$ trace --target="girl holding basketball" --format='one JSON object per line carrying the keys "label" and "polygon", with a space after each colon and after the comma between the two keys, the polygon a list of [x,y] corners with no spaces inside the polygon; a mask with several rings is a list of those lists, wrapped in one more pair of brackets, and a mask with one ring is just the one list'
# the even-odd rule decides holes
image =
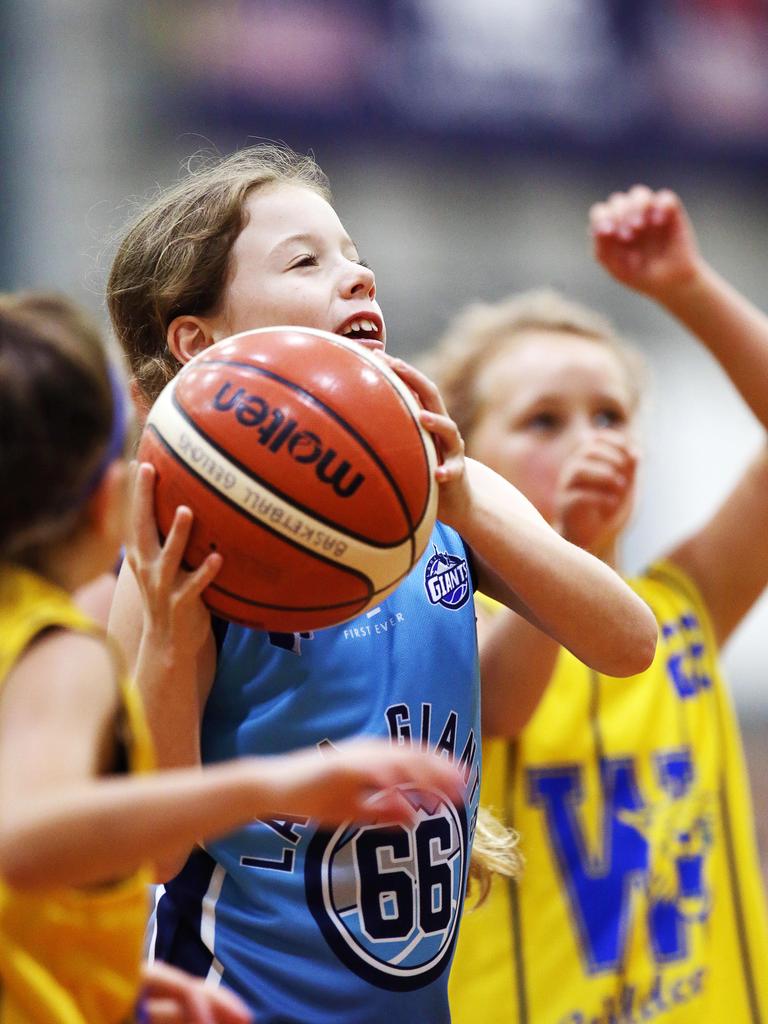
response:
{"label": "girl holding basketball", "polygon": [[[483,466],[464,459],[462,441],[434,385],[414,368],[394,359],[390,364],[422,401],[421,420],[441,446],[439,518],[426,553],[400,586],[362,621],[300,635],[267,634],[211,619],[198,596],[218,570],[216,557],[198,569],[193,593],[179,564],[190,520],[177,516],[173,548],[159,546],[153,518],[153,469],[139,468],[131,563],[120,576],[111,623],[131,655],[164,766],[223,761],[249,750],[275,753],[303,745],[332,746],[352,735],[384,735],[394,746],[421,746],[460,766],[466,790],[457,804],[438,792],[409,794],[417,821],[410,827],[321,830],[307,816],[261,820],[216,843],[194,850],[159,900],[154,942],[157,955],[240,991],[261,1022],[389,1022],[396,1013],[433,1024],[449,1021],[446,982],[465,886],[479,790],[479,706],[475,620],[469,591],[435,597],[428,585],[437,563],[456,567],[602,670],[626,675],[648,665],[657,632],[646,607],[605,565],[558,536],[512,486]],[[369,349],[383,351],[386,333],[373,278],[332,208],[325,178],[312,162],[281,148],[257,146],[194,173],[160,196],[130,228],[118,250],[110,275],[108,301],[114,327],[147,404],[182,364],[214,342],[249,328],[289,323],[354,337]],[[388,630],[359,629],[380,614]]]}
{"label": "girl holding basketball", "polygon": [[[409,826],[415,816],[396,785],[435,786],[459,796],[463,786],[454,769],[430,756],[370,740],[346,746],[322,757],[317,751],[158,774],[142,774],[152,767],[151,745],[135,690],[127,685],[118,650],[76,605],[72,595],[115,564],[126,523],[128,467],[124,457],[130,426],[118,373],[108,362],[97,334],[73,328],[69,304],[47,296],[0,296],[0,661],[0,1022],[12,1024],[126,1024],[144,987],[139,1019],[152,1022],[193,1021],[203,1024],[246,1024],[252,1016],[235,996],[158,963],[139,973],[151,862],[180,853],[199,837],[218,834],[260,814],[314,815],[330,824],[350,816],[371,822],[394,817]],[[188,592],[200,585],[194,576],[187,581]]]}
{"label": "girl holding basketball", "polygon": [[[768,450],[763,446],[713,516],[631,583],[656,614],[661,634],[655,660],[647,671],[622,682],[586,666],[508,610],[483,610],[484,727],[488,737],[482,800],[519,831],[529,867],[518,884],[494,884],[487,904],[465,918],[451,982],[455,1024],[475,1024],[477,1005],[485,1006],[487,1024],[658,1020],[670,1024],[728,1020],[743,1024],[768,1020],[768,920],[755,850],[748,788],[735,720],[717,654],[768,583]],[[616,566],[619,540],[632,509],[639,456],[637,435],[640,365],[601,316],[546,291],[468,308],[437,349],[438,379],[472,452],[512,479],[565,536]],[[596,258],[617,280],[651,297],[686,325],[716,357],[764,426],[768,426],[768,320],[721,279],[702,258],[683,207],[674,194],[637,187],[594,207],[591,218]],[[520,684],[513,702],[499,684],[512,675]]]}

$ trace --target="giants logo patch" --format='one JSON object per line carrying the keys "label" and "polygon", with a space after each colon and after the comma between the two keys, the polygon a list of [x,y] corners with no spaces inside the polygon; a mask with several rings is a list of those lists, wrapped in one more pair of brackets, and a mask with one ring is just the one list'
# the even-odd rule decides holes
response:
{"label": "giants logo patch", "polygon": [[439,604],[448,609],[457,609],[464,605],[470,596],[470,575],[466,560],[450,553],[440,552],[435,548],[435,552],[430,558],[425,568],[425,588],[430,601],[434,605]]}

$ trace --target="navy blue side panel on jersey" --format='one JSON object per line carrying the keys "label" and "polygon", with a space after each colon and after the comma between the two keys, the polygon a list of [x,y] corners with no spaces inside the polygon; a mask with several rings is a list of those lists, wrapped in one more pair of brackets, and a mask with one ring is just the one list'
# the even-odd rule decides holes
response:
{"label": "navy blue side panel on jersey", "polygon": [[464,547],[465,554],[471,577],[471,586],[473,594],[477,589],[478,584],[477,577],[477,572],[474,551],[465,544]]}
{"label": "navy blue side panel on jersey", "polygon": [[[206,847],[217,865],[205,888],[201,882],[169,886],[175,908],[204,935],[199,945],[215,955],[214,970],[248,1002],[260,1024],[392,1024],[394,1019],[442,1024],[448,1023],[447,978],[462,906],[480,782],[479,687],[472,579],[465,546],[456,532],[439,523],[419,564],[383,604],[347,623],[313,633],[269,635],[231,624],[227,629],[203,723],[202,758],[209,763],[247,754],[277,754],[303,747],[325,747],[359,735],[384,736],[393,744],[421,746],[460,766],[466,783],[465,799],[458,806],[441,792],[402,790],[416,812],[412,827],[356,826],[353,822],[323,833],[309,819],[280,817],[256,822]],[[180,964],[180,945],[170,958]]]}
{"label": "navy blue side panel on jersey", "polygon": [[229,622],[215,615],[211,617],[212,628],[217,654],[217,658],[221,653],[229,626]]}
{"label": "navy blue side panel on jersey", "polygon": [[209,892],[216,867],[216,861],[205,851],[198,849],[192,854],[179,874],[165,885],[165,891],[159,899],[155,913],[156,921],[156,937],[154,949],[154,959],[174,964],[194,975],[206,978],[213,960],[213,954],[204,944],[203,906],[206,896]]}

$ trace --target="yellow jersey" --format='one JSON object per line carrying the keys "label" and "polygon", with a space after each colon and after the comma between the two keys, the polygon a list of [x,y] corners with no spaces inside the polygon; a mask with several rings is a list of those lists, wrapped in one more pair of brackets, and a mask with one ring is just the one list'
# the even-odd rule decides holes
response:
{"label": "yellow jersey", "polygon": [[[80,889],[61,888],[24,892],[11,889],[0,877],[0,1024],[122,1024],[132,1019],[140,987],[139,975],[143,937],[147,919],[149,871],[143,869],[120,883]],[[67,593],[29,571],[5,565],[0,566],[0,691],[11,669],[31,642],[46,629],[63,628],[103,636],[98,627],[78,610]],[[123,678],[119,685],[126,718],[128,771],[137,772],[152,768],[152,749],[146,725],[134,691]]]}
{"label": "yellow jersey", "polygon": [[519,831],[526,865],[519,883],[495,879],[486,905],[464,914],[450,984],[453,1024],[755,1024],[768,1024],[768,916],[757,859],[747,778],[735,718],[717,661],[717,649],[704,603],[690,579],[671,563],[658,563],[631,585],[653,610],[659,625],[659,645],[651,668],[630,679],[608,678],[589,669],[566,651],[561,651],[552,680],[530,722],[514,742],[493,740],[483,744],[482,802]]}

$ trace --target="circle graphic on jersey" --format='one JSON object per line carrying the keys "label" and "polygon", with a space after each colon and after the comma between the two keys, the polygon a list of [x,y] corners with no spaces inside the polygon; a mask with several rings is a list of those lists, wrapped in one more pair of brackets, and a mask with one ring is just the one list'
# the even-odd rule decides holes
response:
{"label": "circle graphic on jersey", "polygon": [[425,568],[424,584],[430,601],[433,605],[439,604],[448,609],[458,609],[466,603],[470,594],[470,574],[466,559],[446,552],[440,552],[435,547],[435,552],[429,559]]}
{"label": "circle graphic on jersey", "polygon": [[308,905],[329,946],[348,968],[377,987],[398,991],[418,989],[437,979],[450,962],[462,905],[467,854],[467,821],[465,812],[442,793],[400,787],[416,813],[412,826],[345,824],[332,833],[318,832],[312,839],[306,856],[305,883]]}

